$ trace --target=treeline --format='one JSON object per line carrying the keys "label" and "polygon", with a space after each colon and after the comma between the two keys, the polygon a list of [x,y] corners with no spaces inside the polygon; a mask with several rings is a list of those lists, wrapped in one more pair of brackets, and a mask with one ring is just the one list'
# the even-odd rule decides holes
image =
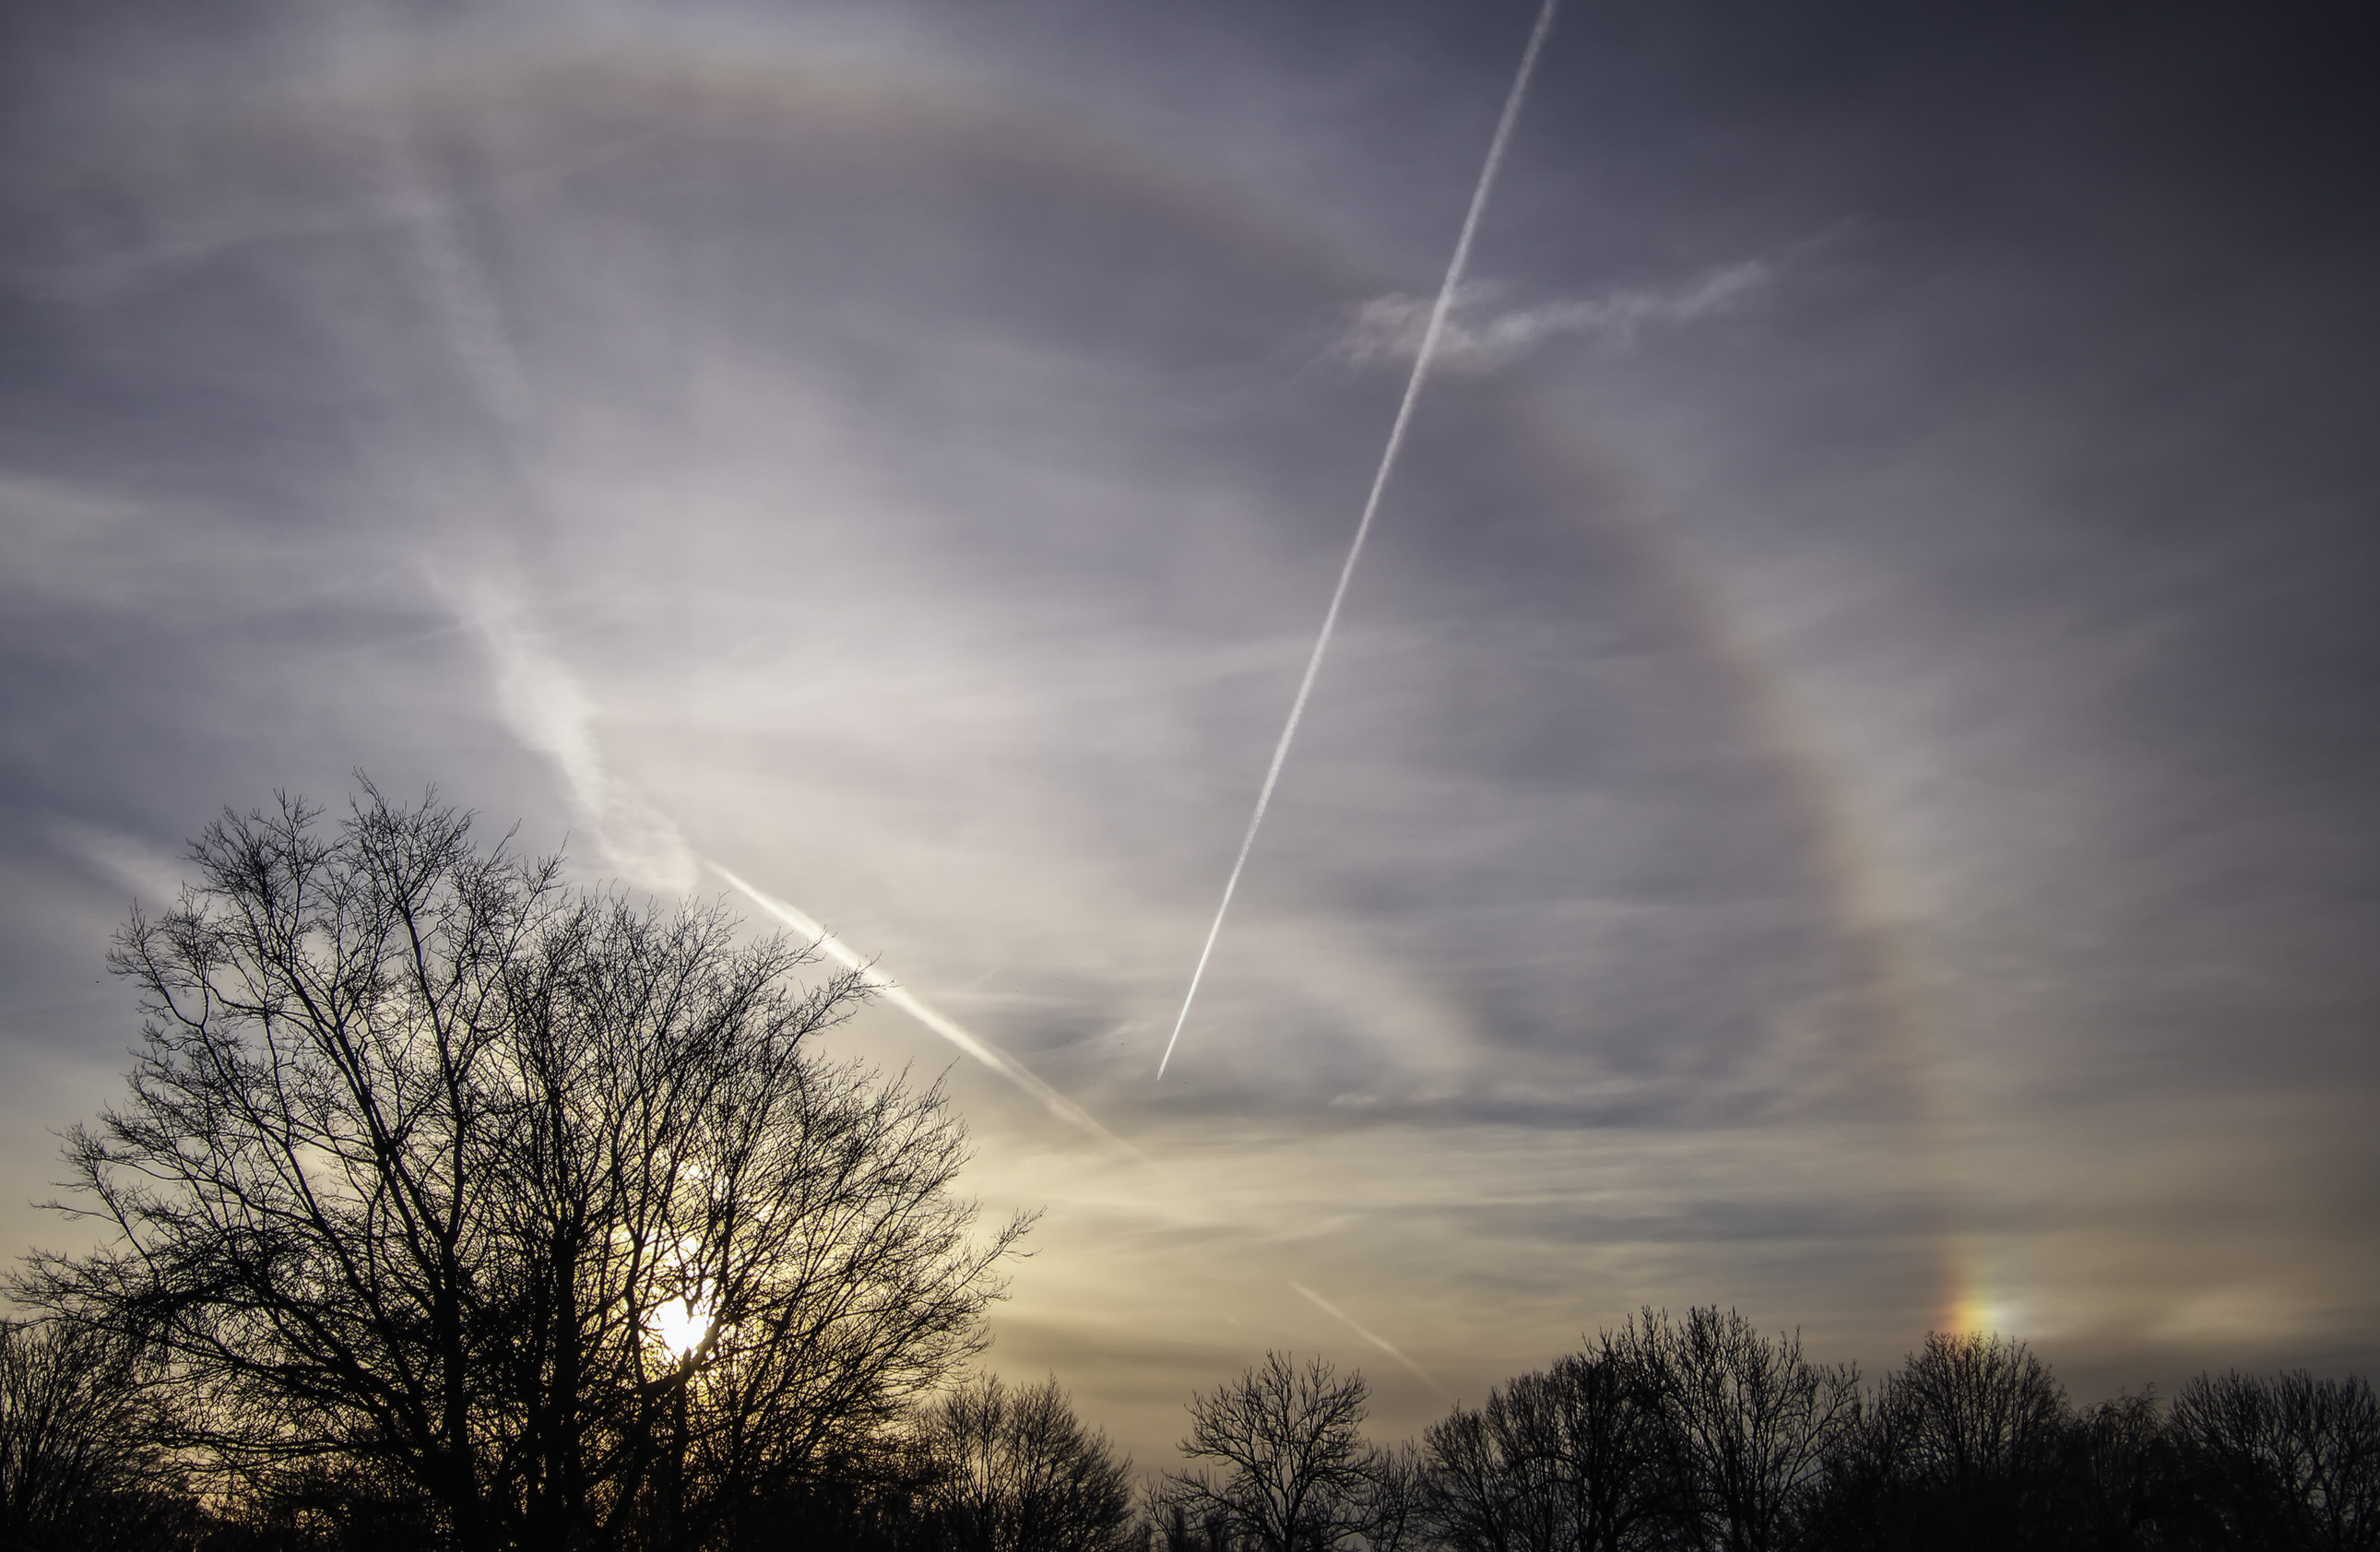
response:
{"label": "treeline", "polygon": [[[1735,1313],[1698,1307],[1681,1318],[1652,1312],[1428,1426],[1418,1444],[1375,1448],[1362,1434],[1368,1397],[1362,1376],[1277,1354],[1191,1403],[1184,1468],[1135,1484],[1131,1463],[1078,1417],[1054,1381],[1022,1388],[979,1375],[818,1452],[809,1468],[695,1524],[643,1521],[595,1539],[506,1537],[506,1546],[875,1552],[2340,1552],[2380,1547],[2380,1408],[2361,1378],[2203,1374],[2167,1406],[2144,1393],[2078,1408],[2023,1343],[1994,1336],[1933,1336],[1895,1372],[1864,1385],[1851,1367],[1809,1364],[1792,1336],[1766,1337]],[[134,1359],[94,1330],[0,1324],[0,1546],[11,1552],[384,1552],[455,1545],[452,1515],[418,1480],[354,1456],[258,1461],[234,1475],[195,1472]]]}
{"label": "treeline", "polygon": [[2076,1408],[2047,1367],[2020,1342],[1994,1336],[1935,1334],[1894,1373],[1864,1385],[1853,1367],[1808,1363],[1794,1335],[1767,1337],[1736,1313],[1697,1307],[1680,1318],[1650,1311],[1543,1370],[1514,1378],[1428,1427],[1418,1446],[1377,1449],[1363,1442],[1364,1381],[1276,1356],[1192,1405],[1191,1471],[1167,1476],[1154,1496],[1151,1538],[1168,1552],[1293,1552],[1350,1546],[1388,1552],[1987,1552],[2184,1549],[2380,1549],[2380,1408],[2363,1379],[2202,1374],[2166,1406],[2146,1393]]}

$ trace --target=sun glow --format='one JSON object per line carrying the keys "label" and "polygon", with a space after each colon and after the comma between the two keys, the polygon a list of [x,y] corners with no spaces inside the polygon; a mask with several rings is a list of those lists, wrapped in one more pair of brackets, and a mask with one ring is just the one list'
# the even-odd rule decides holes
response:
{"label": "sun glow", "polygon": [[713,1313],[708,1306],[690,1299],[665,1303],[652,1315],[651,1328],[673,1358],[683,1361],[695,1355],[712,1330]]}
{"label": "sun glow", "polygon": [[1998,1328],[1998,1311],[1982,1291],[1971,1290],[1954,1301],[1946,1319],[1947,1330],[1957,1335],[1989,1335]]}

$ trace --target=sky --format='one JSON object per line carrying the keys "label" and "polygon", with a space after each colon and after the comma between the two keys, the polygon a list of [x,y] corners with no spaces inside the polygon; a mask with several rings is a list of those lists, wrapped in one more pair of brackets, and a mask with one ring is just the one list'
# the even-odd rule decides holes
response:
{"label": "sky", "polygon": [[948,1081],[986,1212],[1043,1215],[993,1321],[995,1367],[1059,1380],[1145,1467],[1170,1464],[1185,1398],[1277,1348],[1363,1368],[1392,1438],[1647,1305],[1723,1304],[1875,1373],[1940,1328],[2022,1337],[2085,1400],[2221,1366],[2380,1369],[2380,447],[2370,365],[2380,333],[2374,25],[2342,6],[1565,3],[1548,38],[1329,654],[1169,1072],[1155,1073],[1351,538],[1536,6],[1361,0],[152,4],[10,8],[0,39],[0,1236],[56,1246],[55,1133],[116,1092],[137,1020],[102,956],[132,902],[171,898],[183,843],[225,806],[429,785],[597,879],[827,929],[893,985],[830,1049]]}

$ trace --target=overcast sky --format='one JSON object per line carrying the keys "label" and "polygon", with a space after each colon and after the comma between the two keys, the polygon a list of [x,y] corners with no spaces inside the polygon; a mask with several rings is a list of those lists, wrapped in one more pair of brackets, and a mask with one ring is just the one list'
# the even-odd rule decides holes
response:
{"label": "overcast sky", "polygon": [[950,1073],[987,1205],[1047,1209],[996,1323],[999,1367],[1057,1376],[1148,1466],[1165,1463],[1185,1394],[1283,1346],[1366,1368],[1391,1437],[1644,1304],[1723,1303],[1876,1369],[1946,1325],[2025,1337],[2086,1397],[2225,1364],[2380,1367],[2380,448],[2371,363],[2380,339],[2379,48],[2345,6],[1568,4],[1553,32],[1330,660],[1170,1073],[1154,1072],[1342,556],[1536,6],[1341,0],[183,6],[12,6],[0,42],[0,1231],[19,1247],[74,1232],[38,1213],[58,1127],[108,1101],[136,1024],[100,961],[130,902],[169,895],[181,843],[223,806],[430,783],[595,878],[807,915],[1031,1076],[1003,1075],[888,1004],[833,1036],[837,1051]]}

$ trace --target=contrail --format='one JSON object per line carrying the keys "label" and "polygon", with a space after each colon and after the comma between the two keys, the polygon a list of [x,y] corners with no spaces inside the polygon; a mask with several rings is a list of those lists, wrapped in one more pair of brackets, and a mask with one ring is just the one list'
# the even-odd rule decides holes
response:
{"label": "contrail", "polygon": [[1157,1073],[1160,1082],[1180,1037],[1318,676],[1362,551],[1399,453],[1467,261],[1484,209],[1522,106],[1529,81],[1551,26],[1560,0],[1544,0],[1497,127],[1403,394],[1319,632],[1259,792],[1255,807]]}
{"label": "contrail", "polygon": [[936,1034],[1040,1101],[1054,1115],[1090,1134],[1146,1162],[1142,1151],[1108,1130],[1091,1115],[1004,1052],[910,993],[802,911],[762,891],[714,860],[705,858],[705,865],[731,886],[808,940],[836,962],[859,974],[864,984]]}
{"label": "contrail", "polygon": [[1422,1368],[1390,1342],[1368,1329],[1311,1289],[1293,1279],[1289,1285],[1316,1306],[1343,1324],[1359,1336],[1385,1352],[1443,1397],[1451,1399],[1451,1394]]}

